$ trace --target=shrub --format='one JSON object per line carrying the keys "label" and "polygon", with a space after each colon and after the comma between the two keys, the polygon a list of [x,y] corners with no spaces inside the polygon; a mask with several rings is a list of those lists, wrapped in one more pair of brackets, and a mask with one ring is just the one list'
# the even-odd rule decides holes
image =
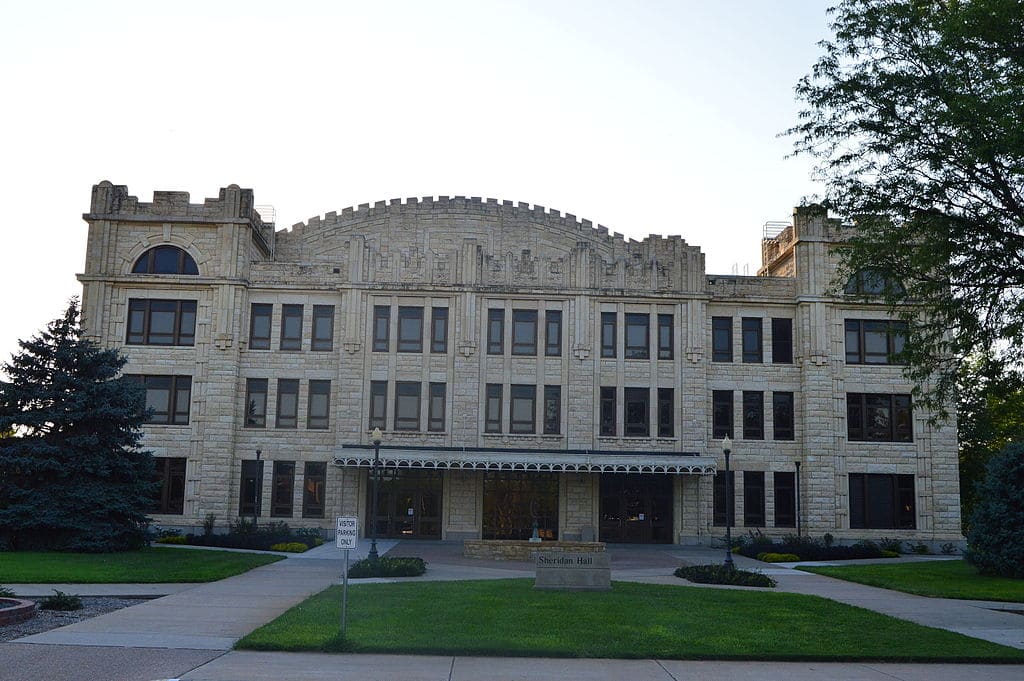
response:
{"label": "shrub", "polygon": [[776,582],[768,576],[758,572],[730,568],[723,565],[700,565],[681,567],[675,570],[674,575],[692,582],[699,583],[771,588],[776,586]]}
{"label": "shrub", "polygon": [[881,550],[885,551],[894,552],[898,554],[902,553],[903,547],[903,541],[898,539],[893,538],[883,537],[877,543]]}
{"label": "shrub", "polygon": [[964,553],[967,560],[985,574],[1024,579],[1024,443],[1013,443],[991,458],[986,466],[986,477],[977,487],[977,502],[971,517],[967,539],[968,547]]}
{"label": "shrub", "polygon": [[882,557],[889,558],[899,558],[901,555],[898,551],[884,550],[881,551]]}
{"label": "shrub", "polygon": [[850,546],[826,545],[825,541],[796,535],[786,535],[778,544],[758,532],[757,536],[753,532],[745,544],[739,549],[739,553],[748,557],[755,558],[762,553],[784,553],[793,554],[806,561],[876,558],[881,556],[880,547],[872,542],[863,541]]}
{"label": "shrub", "polygon": [[321,528],[298,528],[293,531],[293,535],[299,538],[310,547],[320,546],[324,543]]}
{"label": "shrub", "polygon": [[211,536],[214,532],[216,517],[216,515],[212,513],[208,513],[205,517],[203,523],[203,532],[204,536]]}
{"label": "shrub", "polygon": [[940,546],[940,552],[944,555],[951,555],[956,553],[956,544],[948,542],[944,543]]}
{"label": "shrub", "polygon": [[828,548],[832,546],[834,542],[834,536],[830,533],[825,533],[822,540],[825,547]]}
{"label": "shrub", "polygon": [[7,587],[0,586],[0,598],[15,598],[16,596],[15,592],[11,589]]}
{"label": "shrub", "polygon": [[187,544],[187,537],[182,535],[173,535],[171,536],[160,537],[155,540],[156,543],[163,544]]}
{"label": "shrub", "polygon": [[229,531],[225,534],[208,534],[198,535],[190,534],[186,536],[186,543],[194,545],[262,550],[271,550],[272,545],[285,543],[302,542],[308,547],[313,543],[304,537],[297,531],[293,531],[285,522],[271,522],[254,525],[251,518],[240,518],[229,525]]}
{"label": "shrub", "polygon": [[352,578],[385,577],[420,576],[426,571],[426,563],[419,557],[389,557],[385,556],[374,559],[367,558],[356,562],[350,566],[348,576]]}
{"label": "shrub", "polygon": [[763,552],[757,555],[757,560],[764,562],[774,563],[787,562],[795,562],[800,560],[800,557],[795,554],[787,553]]}
{"label": "shrub", "polygon": [[69,611],[82,609],[83,605],[80,596],[73,595],[54,589],[55,595],[45,597],[39,601],[39,609],[48,610]]}
{"label": "shrub", "polygon": [[910,548],[913,553],[922,555],[926,555],[931,553],[931,552],[928,546],[922,542],[918,542],[917,544],[913,544]]}
{"label": "shrub", "polygon": [[300,553],[308,550],[309,546],[304,543],[298,542],[286,542],[271,545],[269,550],[276,551],[294,553]]}

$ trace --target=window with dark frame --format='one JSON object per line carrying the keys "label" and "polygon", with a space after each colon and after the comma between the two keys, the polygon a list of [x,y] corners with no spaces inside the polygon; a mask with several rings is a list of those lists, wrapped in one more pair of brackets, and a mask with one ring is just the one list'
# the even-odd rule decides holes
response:
{"label": "window with dark frame", "polygon": [[275,427],[279,429],[293,429],[297,428],[299,384],[299,379],[278,379],[277,392],[277,403]]}
{"label": "window with dark frame", "polygon": [[845,294],[860,295],[901,295],[905,294],[905,287],[898,280],[881,270],[869,269],[863,269],[853,274],[848,281],[844,289]]}
{"label": "window with dark frame", "polygon": [[446,384],[441,382],[431,382],[429,386],[428,425],[428,431],[435,432],[443,432],[445,429],[446,415]]}
{"label": "window with dark frame", "polygon": [[328,429],[329,425],[331,380],[310,380],[307,411],[307,429]]}
{"label": "window with dark frame", "polygon": [[420,408],[421,382],[410,382],[396,381],[394,420],[394,431],[420,431]]}
{"label": "window with dark frame", "polygon": [[187,459],[182,457],[153,457],[155,467],[154,480],[157,484],[154,498],[153,513],[176,515],[183,515],[184,505]]}
{"label": "window with dark frame", "polygon": [[712,317],[712,362],[733,362],[732,334],[732,318],[728,317]]}
{"label": "window with dark frame", "polygon": [[313,305],[311,351],[331,351],[333,348],[334,322],[335,308],[333,305]]}
{"label": "window with dark frame", "polygon": [[658,420],[658,437],[662,437],[669,438],[674,437],[674,388],[658,388],[658,402],[657,406]]}
{"label": "window with dark frame", "polygon": [[744,527],[765,527],[765,473],[760,471],[743,471],[744,520]]}
{"label": "window with dark frame", "polygon": [[912,404],[910,395],[847,393],[848,441],[895,442],[913,442]]}
{"label": "window with dark frame", "polygon": [[743,439],[764,440],[764,409],[763,392],[759,391],[743,391]]}
{"label": "window with dark frame", "polygon": [[536,397],[537,393],[536,386],[532,385],[512,384],[510,388],[510,414],[509,419],[510,433],[536,433]]}
{"label": "window with dark frame", "polygon": [[771,322],[772,332],[772,363],[777,364],[793,364],[793,344],[792,319],[786,318],[772,318]]}
{"label": "window with dark frame", "polygon": [[176,425],[188,425],[190,412],[191,390],[191,376],[173,376],[126,374],[125,378],[141,385],[145,392],[145,408],[149,413],[146,423],[151,424]]}
{"label": "window with dark frame", "polygon": [[615,436],[617,431],[617,410],[616,387],[612,386],[601,386],[600,391],[600,436]]}
{"label": "window with dark frame", "polygon": [[273,304],[257,303],[251,304],[250,325],[250,333],[249,348],[254,350],[261,349],[269,350],[271,346],[272,312],[273,308]]}
{"label": "window with dark frame", "polygon": [[129,299],[126,343],[132,345],[148,345],[193,346],[195,341],[196,309],[197,304],[195,300]]}
{"label": "window with dark frame", "polygon": [[502,308],[488,308],[487,343],[487,353],[491,355],[500,355],[504,354],[504,330],[505,310]]}
{"label": "window with dark frame", "polygon": [[890,320],[856,320],[846,319],[845,324],[845,351],[847,364],[871,364],[880,365],[899,364],[898,355],[904,351],[908,330],[907,322]]}
{"label": "window with dark frame", "polygon": [[244,423],[247,428],[266,428],[266,417],[268,390],[268,378],[247,378],[246,383],[245,414]]}
{"label": "window with dark frame", "polygon": [[616,342],[617,333],[616,324],[617,313],[613,312],[601,312],[601,358],[613,358],[617,357]]}
{"label": "window with dark frame", "polygon": [[658,322],[658,359],[669,360],[673,359],[674,353],[674,315],[670,314],[659,314],[657,318]]}
{"label": "window with dark frame", "polygon": [[373,335],[372,352],[388,352],[390,344],[390,322],[391,310],[390,306],[382,305],[374,305],[373,328]]}
{"label": "window with dark frame", "polygon": [[239,493],[239,516],[261,516],[262,495],[263,461],[253,460],[241,460],[241,469]]}
{"label": "window with dark frame", "polygon": [[305,462],[304,467],[303,498],[302,518],[324,518],[325,509],[326,462]]}
{"label": "window with dark frame", "polygon": [[368,429],[379,428],[385,431],[386,427],[387,399],[387,381],[371,381],[370,386],[370,408]]}
{"label": "window with dark frame", "polygon": [[561,386],[557,385],[544,385],[543,422],[543,434],[548,435],[559,435],[561,432],[560,426],[561,404]]}
{"label": "window with dark frame", "polygon": [[562,312],[559,310],[546,310],[544,314],[545,334],[545,356],[561,356],[562,352]]}
{"label": "window with dark frame", "polygon": [[745,363],[763,363],[763,320],[760,318],[743,317],[742,322],[742,361]]}
{"label": "window with dark frame", "polygon": [[795,472],[775,472],[773,477],[774,481],[774,499],[775,527],[795,527],[796,513],[796,499]]}
{"label": "window with dark frame", "polygon": [[149,249],[138,258],[133,266],[132,273],[139,274],[171,274],[198,275],[199,273],[196,263],[190,254],[178,247],[170,245],[164,245]]}
{"label": "window with dark frame", "polygon": [[536,356],[537,352],[537,330],[538,314],[536,310],[514,310],[512,312],[512,343],[511,354]]}
{"label": "window with dark frame", "polygon": [[448,349],[448,328],[449,312],[447,307],[433,307],[431,311],[431,353],[436,353],[440,354],[447,353]]}
{"label": "window with dark frame", "polygon": [[[728,496],[726,485],[727,476],[725,470],[719,470],[715,475],[713,483],[713,526],[724,527],[728,523],[727,511],[731,517],[731,525],[735,525],[735,471],[730,470],[728,476]],[[728,509],[727,498],[732,501],[732,508]]]}
{"label": "window with dark frame", "polygon": [[397,352],[402,353],[421,353],[423,349],[423,308],[411,306],[398,306],[398,333]]}
{"label": "window with dark frame", "polygon": [[795,439],[795,417],[794,392],[781,391],[772,393],[773,409],[773,439],[790,441]]}
{"label": "window with dark frame", "polygon": [[626,387],[624,391],[624,436],[629,437],[650,437],[650,388]]}
{"label": "window with dark frame", "polygon": [[624,355],[625,359],[650,359],[650,314],[625,313],[625,322]]}
{"label": "window with dark frame", "polygon": [[854,529],[916,529],[916,504],[914,476],[909,474],[875,474],[849,473],[850,527]]}
{"label": "window with dark frame", "polygon": [[734,438],[733,395],[733,391],[715,390],[712,396],[712,404],[713,438],[718,439],[728,436]]}
{"label": "window with dark frame", "polygon": [[302,349],[303,305],[291,304],[284,304],[282,308],[281,335],[280,340],[279,349],[283,351],[293,351]]}
{"label": "window with dark frame", "polygon": [[293,517],[293,507],[295,472],[295,461],[273,461],[273,476],[271,500],[271,517]]}
{"label": "window with dark frame", "polygon": [[501,420],[503,396],[503,386],[500,384],[486,384],[485,407],[485,433],[501,433]]}

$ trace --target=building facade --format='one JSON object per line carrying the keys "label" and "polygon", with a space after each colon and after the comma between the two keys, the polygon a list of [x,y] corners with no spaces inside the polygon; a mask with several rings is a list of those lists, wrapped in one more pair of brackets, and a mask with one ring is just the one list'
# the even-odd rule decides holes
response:
{"label": "building facade", "polygon": [[[730,436],[734,526],[778,535],[796,532],[850,539],[890,536],[941,542],[960,538],[956,425],[930,423],[892,357],[904,341],[904,327],[858,293],[879,284],[868,272],[852,279],[846,294],[833,289],[841,227],[814,207],[796,210],[793,225],[763,241],[764,265],[757,277],[707,275],[702,252],[678,236],[628,240],[586,220],[541,207],[465,197],[394,200],[351,208],[278,231],[255,210],[252,191],[232,185],[198,205],[184,192],[155,192],[151,203],[141,203],[124,188],[104,181],[93,188],[83,294],[83,326],[86,336],[127,355],[125,372],[144,385],[151,413],[143,442],[156,458],[161,491],[152,516],[160,526],[198,526],[211,513],[219,526],[245,515],[328,529],[337,515],[375,516],[379,536],[447,539],[529,537],[659,543],[705,542],[723,534],[728,510],[722,438]],[[379,504],[371,515],[372,429],[383,431]]]}

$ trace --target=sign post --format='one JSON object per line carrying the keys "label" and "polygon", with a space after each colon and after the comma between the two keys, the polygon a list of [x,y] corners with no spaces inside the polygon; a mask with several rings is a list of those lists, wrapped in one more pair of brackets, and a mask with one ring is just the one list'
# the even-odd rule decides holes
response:
{"label": "sign post", "polygon": [[337,517],[336,536],[336,548],[344,550],[343,589],[343,595],[340,624],[340,632],[343,637],[346,633],[347,599],[349,560],[350,550],[357,548],[359,525],[359,517]]}

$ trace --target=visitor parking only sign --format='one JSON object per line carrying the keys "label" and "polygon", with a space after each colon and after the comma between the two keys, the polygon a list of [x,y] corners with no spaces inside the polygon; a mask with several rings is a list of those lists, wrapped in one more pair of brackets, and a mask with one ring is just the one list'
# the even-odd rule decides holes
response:
{"label": "visitor parking only sign", "polygon": [[359,528],[359,522],[358,517],[337,517],[336,538],[336,547],[339,549],[349,550],[357,548],[357,544]]}

